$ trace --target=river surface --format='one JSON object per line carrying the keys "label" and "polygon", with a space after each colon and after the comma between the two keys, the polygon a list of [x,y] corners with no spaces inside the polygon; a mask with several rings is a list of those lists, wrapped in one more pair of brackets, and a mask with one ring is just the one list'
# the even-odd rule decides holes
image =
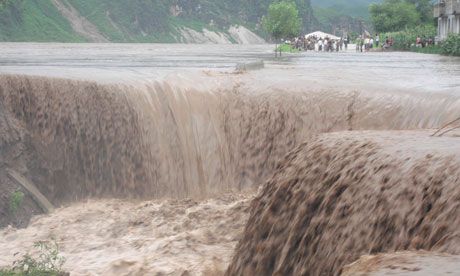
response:
{"label": "river surface", "polygon": [[341,85],[360,85],[364,83],[371,89],[384,86],[391,86],[419,91],[435,91],[460,92],[460,58],[403,52],[369,53],[356,53],[353,49],[347,52],[331,53],[308,52],[299,54],[288,54],[275,60],[273,52],[274,45],[195,45],[173,44],[77,44],[33,43],[0,43],[0,73],[41,75],[115,82],[130,80],[136,81],[158,79],[168,75],[194,71],[202,72],[207,71],[232,72],[237,64],[263,60],[266,68],[254,74],[262,78],[269,75],[272,82],[274,77],[281,79],[290,78],[327,84],[334,83]]}

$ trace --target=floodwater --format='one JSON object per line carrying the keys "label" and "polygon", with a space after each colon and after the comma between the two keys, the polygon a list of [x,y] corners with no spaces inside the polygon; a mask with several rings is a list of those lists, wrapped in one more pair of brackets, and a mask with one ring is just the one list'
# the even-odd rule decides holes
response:
{"label": "floodwater", "polygon": [[[439,160],[450,160],[450,145],[457,145],[457,138],[450,138],[442,147],[428,134],[445,123],[460,117],[460,59],[431,55],[393,52],[379,53],[358,53],[354,52],[286,54],[275,60],[272,45],[64,44],[2,43],[0,47],[0,148],[9,154],[0,157],[1,163],[29,177],[54,205],[60,207],[53,214],[34,217],[27,229],[6,228],[0,231],[0,267],[9,265],[23,254],[33,250],[32,244],[39,240],[56,239],[67,261],[63,268],[75,275],[222,275],[234,257],[234,271],[245,269],[234,254],[238,241],[247,236],[245,245],[259,248],[244,227],[250,216],[252,226],[263,221],[285,226],[283,213],[278,217],[269,215],[276,210],[287,210],[295,214],[308,202],[323,201],[322,193],[339,196],[339,190],[322,189],[315,199],[303,198],[316,193],[299,193],[295,200],[280,201],[294,205],[279,207],[275,196],[271,209],[255,195],[259,192],[271,195],[270,184],[260,188],[270,178],[273,185],[303,185],[299,179],[317,179],[315,175],[354,175],[356,171],[375,181],[372,162],[384,168],[394,163],[388,156],[399,156],[401,164],[411,160],[415,168],[420,168],[418,158],[430,156],[441,148]],[[340,164],[328,167],[330,156],[341,162],[355,160],[353,154],[368,149],[369,154],[398,140],[398,130],[424,130],[404,137],[402,146],[395,151],[383,151],[373,159],[362,157],[350,171]],[[339,270],[338,260],[344,264],[370,252],[372,244],[363,242],[361,247],[352,246],[354,257],[349,259],[351,251],[337,246],[335,237],[329,247],[323,247]],[[319,136],[332,137],[330,147],[305,148],[304,142]],[[390,231],[371,233],[367,239],[384,243],[400,237]],[[262,61],[266,64],[263,69],[235,73],[236,64]],[[238,254],[242,258],[273,259],[265,257],[282,250],[259,250],[257,254],[245,254],[242,243]],[[372,203],[364,192],[375,195],[373,186],[351,198],[353,202]],[[265,239],[268,228],[256,226],[258,236],[269,242],[289,237],[283,234]],[[412,239],[424,249],[430,249],[417,232],[410,232],[404,244]],[[390,183],[413,183],[412,179],[401,178],[406,174],[389,172],[392,177]],[[433,228],[444,230],[439,232],[454,237],[459,226],[453,223],[451,228],[439,227],[433,221]],[[442,189],[454,187],[456,183],[436,174]],[[404,200],[408,211],[422,209],[418,200]],[[293,169],[284,172],[286,162],[288,153],[294,153]],[[369,225],[356,219],[350,231],[359,234],[357,228]],[[270,219],[260,221],[257,213],[249,214],[255,206]],[[429,186],[430,176],[415,171],[421,182]],[[380,214],[384,223],[386,211],[399,209],[390,203]],[[444,247],[453,246],[447,253],[457,253],[457,244],[445,242]],[[318,231],[309,224],[298,223],[319,237]],[[331,216],[316,216],[320,222],[329,223]],[[308,260],[301,260],[294,265],[301,271]],[[310,169],[317,160],[324,160],[325,165]],[[430,171],[433,162],[426,161],[423,170]],[[350,180],[350,186],[360,190],[361,184]],[[355,217],[365,220],[370,216],[356,212]],[[448,217],[460,217],[453,207]],[[422,157],[418,156],[411,146],[423,151]],[[445,205],[456,206],[452,196]],[[367,138],[358,130],[371,130]],[[386,185],[386,174],[382,175],[382,187]],[[405,231],[401,223],[390,224]],[[368,205],[356,210],[369,211]],[[440,194],[436,188],[430,194]],[[315,149],[327,151],[316,154]],[[276,171],[279,178],[271,178]]]}
{"label": "floodwater", "polygon": [[417,91],[460,91],[460,58],[445,57],[437,55],[421,54],[405,52],[382,52],[357,53],[353,50],[336,53],[305,52],[300,54],[286,54],[281,58],[275,59],[273,53],[274,45],[195,45],[173,44],[91,44],[1,43],[0,48],[0,73],[24,74],[54,76],[67,78],[94,79],[101,81],[142,80],[160,79],[169,74],[209,70],[211,71],[232,72],[237,64],[263,60],[266,66],[261,75],[275,75],[280,79],[299,79],[306,82],[315,81],[323,84],[334,83],[359,85],[366,84],[370,87],[390,86],[413,89]]}

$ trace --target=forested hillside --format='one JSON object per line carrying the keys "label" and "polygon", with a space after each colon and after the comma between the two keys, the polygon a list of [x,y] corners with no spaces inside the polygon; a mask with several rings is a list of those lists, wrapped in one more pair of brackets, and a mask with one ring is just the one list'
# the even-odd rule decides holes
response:
{"label": "forested hillside", "polygon": [[325,8],[330,9],[336,12],[354,17],[367,18],[369,17],[369,5],[373,3],[379,3],[383,0],[312,0],[312,4],[314,7]]}
{"label": "forested hillside", "polygon": [[[275,0],[128,0],[0,0],[0,41],[50,41],[73,42],[185,42],[195,39],[199,41],[204,33],[204,42],[217,42],[221,41],[238,42],[238,37],[232,34],[230,27],[236,25],[242,26],[259,35],[264,35],[260,25],[261,17],[266,14],[268,6]],[[311,31],[314,20],[310,0],[296,0],[303,22],[303,31]],[[206,34],[210,40],[206,41]]]}
{"label": "forested hillside", "polygon": [[373,3],[379,3],[383,0],[312,0],[315,18],[318,20],[320,28],[328,32],[335,33],[340,36],[343,32],[352,33],[358,33],[370,29],[372,25],[369,18],[369,5]]}

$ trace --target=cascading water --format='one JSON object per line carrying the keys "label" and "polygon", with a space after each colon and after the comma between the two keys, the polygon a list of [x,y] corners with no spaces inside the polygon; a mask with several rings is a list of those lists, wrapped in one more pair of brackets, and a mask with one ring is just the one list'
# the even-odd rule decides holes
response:
{"label": "cascading water", "polygon": [[[11,264],[15,258],[11,252],[29,248],[36,239],[57,238],[68,261],[64,268],[76,274],[126,275],[163,273],[177,275],[221,275],[234,256],[227,275],[339,274],[343,267],[365,254],[418,248],[457,253],[456,221],[446,226],[447,218],[456,215],[457,156],[449,151],[456,148],[456,137],[430,138],[431,131],[386,132],[390,130],[411,130],[432,129],[460,117],[460,99],[452,88],[442,88],[438,93],[414,90],[400,80],[401,85],[369,86],[369,76],[364,75],[362,83],[347,83],[349,71],[338,76],[335,84],[320,83],[321,73],[311,72],[310,78],[304,77],[305,68],[290,70],[291,62],[273,65],[265,71],[240,74],[210,71],[171,75],[154,81],[140,81],[128,71],[111,73],[130,76],[117,82],[105,82],[106,72],[91,81],[79,80],[80,71],[70,79],[59,78],[65,71],[41,77],[10,74],[0,75],[0,187],[6,191],[14,191],[14,184],[6,175],[11,168],[31,181],[55,206],[65,206],[51,215],[34,217],[26,229],[5,228],[0,234],[5,243],[0,243],[0,266]],[[1,214],[7,214],[8,200],[5,196],[0,204]],[[26,199],[24,210],[38,210],[33,201]],[[1,216],[0,226],[8,226],[10,216]],[[24,226],[35,213],[29,212],[20,226]],[[368,223],[367,219],[373,216],[378,220]],[[250,203],[260,186],[259,195]],[[13,65],[9,73],[18,72]],[[142,71],[142,79],[150,72]],[[429,89],[430,81],[423,80]]]}

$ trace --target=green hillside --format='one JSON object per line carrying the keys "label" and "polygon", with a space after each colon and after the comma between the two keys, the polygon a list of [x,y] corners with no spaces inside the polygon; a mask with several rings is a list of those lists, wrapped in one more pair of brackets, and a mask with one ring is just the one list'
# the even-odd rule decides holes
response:
{"label": "green hillside", "polygon": [[312,3],[314,11],[314,15],[317,19],[319,23],[320,29],[340,35],[344,33],[359,33],[365,30],[371,29],[369,9],[369,5],[373,3],[379,3],[384,0],[312,0]]}
{"label": "green hillside", "polygon": [[84,42],[84,38],[74,33],[70,24],[60,13],[50,0],[4,0],[0,2],[0,41],[32,41],[41,42],[45,41],[70,42]]}
{"label": "green hillside", "polygon": [[[122,42],[177,42],[181,40],[180,30],[185,27],[200,32],[204,29],[226,33],[231,25],[242,25],[256,33],[263,35],[260,25],[261,17],[265,15],[269,5],[277,0],[130,0],[0,0],[0,41],[46,41],[69,42],[101,41]],[[296,0],[303,22],[303,31],[311,31],[314,20],[310,0]]]}
{"label": "green hillside", "polygon": [[366,19],[369,18],[369,12],[368,8],[370,4],[375,3],[379,3],[383,0],[312,0],[312,4],[315,8],[319,8],[332,10],[338,13],[349,16],[362,18]]}

